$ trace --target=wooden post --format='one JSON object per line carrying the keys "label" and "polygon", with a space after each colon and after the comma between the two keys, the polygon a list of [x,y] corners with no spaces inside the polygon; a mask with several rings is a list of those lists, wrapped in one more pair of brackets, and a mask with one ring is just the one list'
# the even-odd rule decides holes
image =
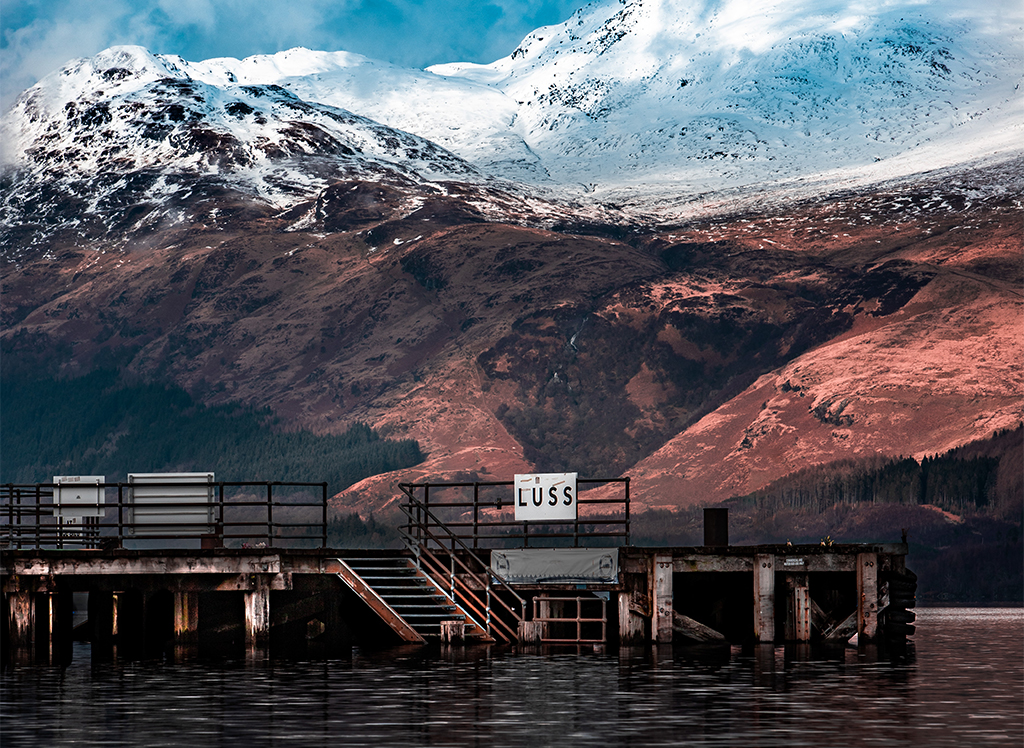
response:
{"label": "wooden post", "polygon": [[762,643],[773,643],[775,636],[774,563],[775,559],[772,554],[759,554],[754,557],[753,569],[754,573],[753,583],[754,601],[754,632],[756,641]]}
{"label": "wooden post", "polygon": [[44,595],[45,605],[43,613],[45,617],[46,647],[46,652],[47,660],[52,663],[54,662],[54,656],[57,650],[59,631],[58,608],[58,594],[54,592],[46,592]]}
{"label": "wooden post", "polygon": [[537,621],[520,621],[518,625],[518,639],[520,644],[537,644],[541,642],[541,623]]}
{"label": "wooden post", "polygon": [[626,589],[618,593],[619,639],[621,646],[644,644],[645,630],[645,618],[637,603],[645,599],[645,595],[631,588],[630,581],[634,574],[625,575],[626,579]]}
{"label": "wooden post", "polygon": [[785,635],[786,641],[809,642],[811,637],[811,608],[807,574],[787,574],[786,581],[788,595],[787,606],[787,630]]}
{"label": "wooden post", "polygon": [[440,622],[440,634],[442,643],[449,644],[460,644],[464,642],[465,638],[465,625],[464,621],[448,620]]}
{"label": "wooden post", "polygon": [[652,636],[657,643],[671,643],[673,635],[673,558],[671,554],[655,554],[652,561],[653,573]]}
{"label": "wooden post", "polygon": [[174,596],[173,627],[175,645],[183,646],[195,645],[198,641],[198,605],[199,593],[192,591],[175,591]]}
{"label": "wooden post", "polygon": [[262,575],[254,575],[253,586],[251,590],[244,592],[245,610],[245,644],[247,653],[253,654],[260,650],[265,650],[269,646],[270,630],[270,592],[268,580]]}
{"label": "wooden post", "polygon": [[21,656],[27,655],[31,656],[34,652],[36,620],[35,592],[19,588],[8,595],[10,645],[13,651],[18,652]]}
{"label": "wooden post", "polygon": [[546,619],[552,618],[551,601],[544,597],[537,598],[538,611],[540,620],[537,623],[539,627],[539,632],[537,641],[550,637],[551,628]]}
{"label": "wooden post", "polygon": [[857,581],[858,615],[857,627],[858,641],[873,641],[877,634],[878,589],[877,578],[878,562],[876,553],[862,553],[857,555]]}

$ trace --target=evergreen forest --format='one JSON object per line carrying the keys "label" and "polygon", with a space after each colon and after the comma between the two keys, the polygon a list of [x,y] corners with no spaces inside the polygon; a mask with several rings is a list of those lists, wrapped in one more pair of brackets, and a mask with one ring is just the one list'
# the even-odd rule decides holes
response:
{"label": "evergreen forest", "polygon": [[415,440],[388,440],[366,425],[357,423],[338,435],[319,435],[306,431],[284,429],[271,411],[232,404],[208,406],[196,402],[185,390],[168,385],[123,383],[114,370],[99,370],[74,379],[34,379],[23,376],[5,376],[0,383],[0,411],[4,425],[0,432],[0,483],[49,483],[55,475],[104,475],[109,483],[125,479],[127,473],[213,471],[219,481],[327,482],[329,493],[335,493],[369,476],[421,463],[424,456]]}

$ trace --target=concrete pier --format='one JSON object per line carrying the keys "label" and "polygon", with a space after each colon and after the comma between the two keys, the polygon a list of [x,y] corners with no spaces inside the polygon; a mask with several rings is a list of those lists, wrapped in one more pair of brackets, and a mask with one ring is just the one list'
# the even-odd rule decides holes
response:
{"label": "concrete pier", "polygon": [[[777,643],[843,642],[855,632],[863,644],[908,631],[905,610],[895,627],[887,623],[890,579],[897,586],[902,606],[913,606],[912,575],[905,569],[905,544],[655,548],[619,547],[619,573],[615,583],[557,584],[546,582],[514,585],[514,599],[507,597],[509,585],[483,589],[483,576],[459,572],[459,564],[449,563],[453,579],[432,578],[417,569],[409,551],[225,549],[185,550],[27,550],[3,552],[4,647],[21,659],[53,658],[71,636],[69,603],[72,593],[88,592],[88,624],[83,635],[102,651],[170,648],[182,656],[213,646],[232,647],[256,657],[277,646],[341,647],[359,643],[399,641],[501,642],[487,633],[501,615],[522,643],[565,642],[568,630],[582,642],[629,646],[686,642]],[[435,635],[412,629],[423,605],[392,609],[372,586],[395,584],[376,575],[392,568],[431,590],[439,611]],[[481,604],[463,609],[449,590],[475,591]],[[360,573],[340,559],[346,554],[368,555]]]}

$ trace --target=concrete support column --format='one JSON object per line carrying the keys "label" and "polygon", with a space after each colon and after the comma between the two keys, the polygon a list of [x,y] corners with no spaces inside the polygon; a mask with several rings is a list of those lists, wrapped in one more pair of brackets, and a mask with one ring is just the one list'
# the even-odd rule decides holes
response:
{"label": "concrete support column", "polygon": [[655,554],[652,561],[653,582],[652,627],[652,634],[655,642],[660,644],[673,642],[673,558],[671,554]]}
{"label": "concrete support column", "polygon": [[262,575],[255,575],[252,589],[244,592],[245,610],[245,641],[246,651],[251,654],[268,648],[270,636],[270,590],[269,581]]}
{"label": "concrete support column", "polygon": [[785,635],[786,641],[809,642],[811,637],[811,605],[807,574],[787,574],[786,583],[788,595],[787,606],[787,630]]}
{"label": "concrete support column", "polygon": [[771,554],[759,554],[754,556],[753,574],[754,633],[756,641],[762,643],[773,643],[775,636],[775,611],[774,579],[775,571],[774,567],[775,557]]}
{"label": "concrete support column", "polygon": [[198,607],[199,593],[192,591],[176,591],[174,595],[173,628],[175,646],[192,646],[198,644]]}
{"label": "concrete support column", "polygon": [[862,553],[857,555],[857,595],[858,599],[857,622],[858,641],[871,641],[877,636],[878,588],[877,578],[878,564],[877,553]]}

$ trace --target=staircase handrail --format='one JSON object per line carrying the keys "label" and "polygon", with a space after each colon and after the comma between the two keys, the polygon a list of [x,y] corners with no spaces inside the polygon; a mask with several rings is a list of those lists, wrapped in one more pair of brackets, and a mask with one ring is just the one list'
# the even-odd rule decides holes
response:
{"label": "staircase handrail", "polygon": [[[461,594],[457,594],[457,600],[442,589],[433,575],[444,577],[443,564],[440,559],[427,548],[422,548],[423,557],[422,571],[447,598],[452,600],[468,614],[471,612],[487,621],[488,625],[482,627],[476,619],[470,616],[471,620],[490,635],[494,633],[491,628],[503,629],[496,633],[510,643],[516,642],[519,633],[515,631],[499,617],[491,616],[486,603],[482,611],[480,607],[481,602],[476,594],[478,592],[456,576],[452,575],[453,594],[456,586],[460,588]],[[518,620],[522,620],[500,597],[494,596],[496,600]],[[477,576],[473,574],[473,578],[479,580]]]}
{"label": "staircase handrail", "polygon": [[[434,540],[443,549],[442,538],[437,537],[426,524],[416,522],[412,514],[411,505],[415,505],[418,510],[446,533],[451,542],[452,557],[465,571],[472,578],[479,581],[489,593],[492,578],[519,603],[523,614],[518,613],[497,596],[494,598],[518,621],[523,621],[525,617],[525,600],[499,575],[495,572],[456,534],[434,515],[427,505],[417,499],[412,491],[408,490],[404,484],[399,487],[408,499],[408,504],[400,507],[407,515],[411,524],[416,524],[428,536],[427,540]],[[479,573],[470,569],[460,557],[454,553],[455,543],[486,572],[486,577],[481,579]],[[410,550],[419,558],[422,545],[408,533],[402,533],[406,543]]]}

